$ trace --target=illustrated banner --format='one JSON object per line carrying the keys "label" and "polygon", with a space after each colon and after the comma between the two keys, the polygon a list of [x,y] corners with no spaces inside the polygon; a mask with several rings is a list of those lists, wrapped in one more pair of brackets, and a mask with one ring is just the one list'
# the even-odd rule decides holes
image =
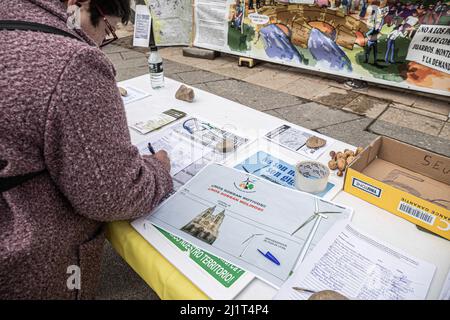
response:
{"label": "illustrated banner", "polygon": [[388,85],[449,96],[450,92],[449,54],[450,46],[450,13],[448,5],[444,1],[428,0],[298,0],[293,1],[255,0],[195,0],[194,4],[195,46],[282,64]]}

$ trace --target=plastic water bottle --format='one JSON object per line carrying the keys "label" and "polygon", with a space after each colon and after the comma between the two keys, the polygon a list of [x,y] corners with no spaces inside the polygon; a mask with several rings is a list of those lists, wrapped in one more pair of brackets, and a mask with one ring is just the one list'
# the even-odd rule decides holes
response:
{"label": "plastic water bottle", "polygon": [[150,55],[148,60],[150,75],[151,85],[153,89],[156,89],[164,87],[163,61],[160,55],[156,46],[152,46],[151,49]]}

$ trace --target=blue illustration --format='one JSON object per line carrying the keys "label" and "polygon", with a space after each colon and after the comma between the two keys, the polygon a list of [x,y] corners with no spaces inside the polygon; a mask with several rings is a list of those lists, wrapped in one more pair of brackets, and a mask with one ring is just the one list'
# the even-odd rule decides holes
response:
{"label": "blue illustration", "polygon": [[347,69],[348,71],[352,71],[352,66],[350,60],[342,49],[331,39],[325,35],[317,29],[312,29],[308,41],[308,47],[313,57],[318,61],[325,61],[329,63],[331,68],[341,70]]}
{"label": "blue illustration", "polygon": [[272,58],[276,58],[292,62],[300,63],[305,59],[292,44],[288,36],[278,26],[274,24],[270,24],[260,30],[260,34],[262,38],[264,43],[265,51],[268,57]]}

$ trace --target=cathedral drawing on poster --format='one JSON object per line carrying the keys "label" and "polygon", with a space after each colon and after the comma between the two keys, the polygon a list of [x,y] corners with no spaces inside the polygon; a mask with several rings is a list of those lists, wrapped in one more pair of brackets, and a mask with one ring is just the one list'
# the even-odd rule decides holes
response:
{"label": "cathedral drawing on poster", "polygon": [[216,210],[216,206],[208,208],[199,214],[193,219],[183,227],[182,226],[181,230],[209,244],[213,244],[218,236],[220,227],[225,217],[225,210],[223,210],[217,214],[213,214]]}

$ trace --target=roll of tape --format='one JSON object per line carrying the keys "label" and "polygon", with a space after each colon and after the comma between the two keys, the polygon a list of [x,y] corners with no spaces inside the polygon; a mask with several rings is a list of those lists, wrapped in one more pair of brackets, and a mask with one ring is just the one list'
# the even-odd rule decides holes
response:
{"label": "roll of tape", "polygon": [[312,193],[319,193],[325,190],[327,186],[328,180],[330,173],[328,167],[319,162],[313,161],[302,161],[297,164],[295,168],[295,185],[298,190],[307,192]]}

